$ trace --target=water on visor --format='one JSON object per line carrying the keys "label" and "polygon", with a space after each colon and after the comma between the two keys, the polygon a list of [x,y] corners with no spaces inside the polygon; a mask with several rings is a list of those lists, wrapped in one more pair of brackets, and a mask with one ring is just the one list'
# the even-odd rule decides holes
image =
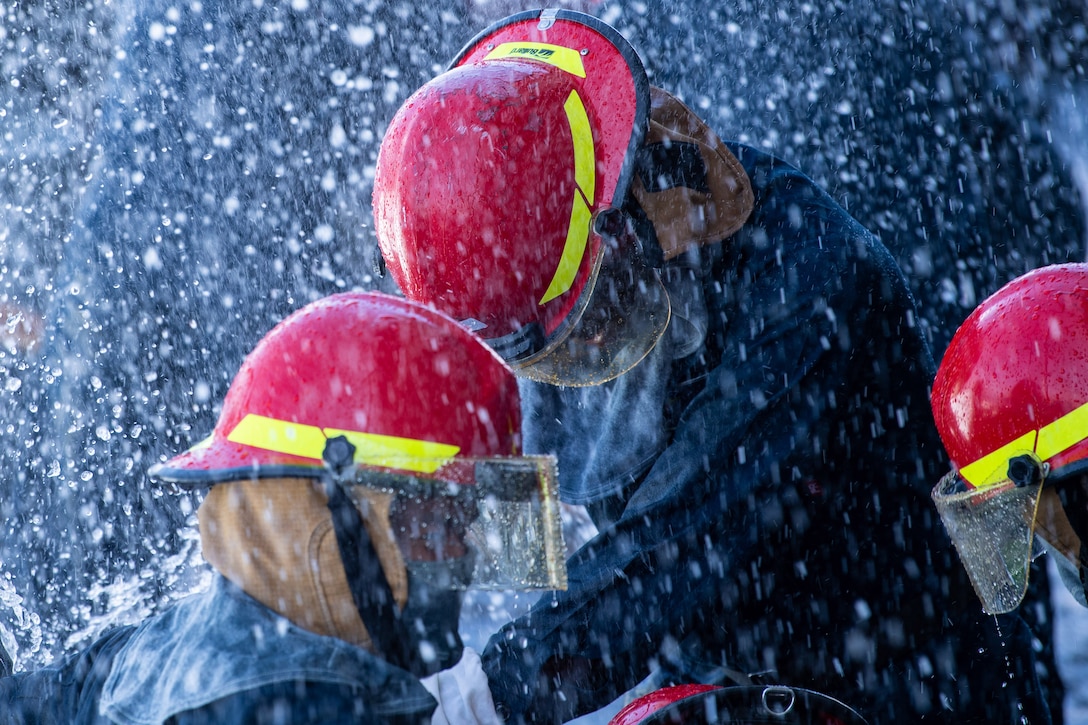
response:
{"label": "water on visor", "polygon": [[673,304],[673,319],[661,340],[640,364],[614,380],[595,386],[561,387],[519,378],[523,412],[523,439],[525,452],[529,454],[553,454],[557,457],[560,498],[567,503],[585,505],[619,493],[645,472],[668,444],[663,418],[664,401],[673,360],[700,348],[706,328],[706,310],[700,282],[688,270],[669,270],[662,278]]}

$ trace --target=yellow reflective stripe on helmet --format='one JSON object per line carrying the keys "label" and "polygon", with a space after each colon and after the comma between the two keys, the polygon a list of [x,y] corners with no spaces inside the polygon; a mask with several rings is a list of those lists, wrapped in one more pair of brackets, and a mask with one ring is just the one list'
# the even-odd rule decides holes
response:
{"label": "yellow reflective stripe on helmet", "polygon": [[557,297],[570,289],[576,276],[588,239],[589,224],[591,219],[591,211],[580,193],[575,192],[570,223],[562,257],[554,277],[539,304],[544,304]]}
{"label": "yellow reflective stripe on helmet", "polygon": [[572,48],[542,43],[526,42],[508,42],[500,45],[488,54],[483,60],[491,60],[505,58],[518,58],[535,60],[549,64],[578,77],[585,78],[586,74],[580,53]]}
{"label": "yellow reflective stripe on helmet", "polygon": [[1088,437],[1088,402],[1064,415],[1039,430],[1039,437],[1035,453],[1044,461],[1072,447]]}
{"label": "yellow reflective stripe on helmet", "polygon": [[227,436],[227,441],[280,453],[321,461],[327,439],[343,434],[356,448],[354,463],[388,467],[431,474],[446,463],[458,453],[459,447],[453,445],[400,437],[329,428],[323,429],[316,426],[290,422],[248,413]]}
{"label": "yellow reflective stripe on helmet", "polygon": [[319,427],[279,420],[263,416],[247,414],[227,436],[228,441],[285,454],[314,459],[321,461],[326,441],[326,437]]}
{"label": "yellow reflective stripe on helmet", "polygon": [[564,293],[570,289],[577,275],[588,241],[591,216],[590,205],[594,199],[595,187],[595,158],[591,127],[585,107],[576,91],[572,91],[564,105],[572,136],[574,160],[574,175],[576,186],[573,197],[571,215],[563,251],[554,276],[539,303],[542,305]]}
{"label": "yellow reflective stripe on helmet", "polygon": [[959,475],[976,488],[984,488],[999,483],[1007,478],[1008,462],[1010,458],[1021,453],[1034,450],[1036,431],[1031,431],[985,456],[959,469]]}
{"label": "yellow reflective stripe on helmet", "polygon": [[370,465],[394,468],[426,473],[432,473],[444,465],[458,453],[460,447],[452,445],[407,438],[335,429],[324,429],[328,437],[343,435],[356,447],[355,462]]}
{"label": "yellow reflective stripe on helmet", "polygon": [[591,125],[583,102],[576,91],[572,91],[564,105],[565,110],[571,129],[573,144],[575,179],[576,184],[580,187],[586,199],[591,203],[595,195],[595,159]]}
{"label": "yellow reflective stripe on helmet", "polygon": [[1088,402],[1035,431],[1027,433],[974,462],[960,469],[959,474],[976,488],[983,488],[1001,482],[1007,478],[1007,468],[1008,460],[1015,455],[1027,451],[1033,451],[1041,460],[1045,461],[1083,441],[1088,435]]}

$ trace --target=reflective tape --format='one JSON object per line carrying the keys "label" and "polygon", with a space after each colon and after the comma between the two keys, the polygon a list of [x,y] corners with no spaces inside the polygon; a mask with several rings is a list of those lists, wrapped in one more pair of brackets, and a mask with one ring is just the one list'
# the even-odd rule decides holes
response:
{"label": "reflective tape", "polygon": [[507,58],[531,59],[549,64],[578,77],[585,78],[586,74],[581,55],[576,49],[551,44],[531,42],[508,42],[500,45],[490,52],[483,60],[489,60]]}
{"label": "reflective tape", "polygon": [[358,464],[400,469],[423,473],[433,473],[451,460],[460,450],[458,446],[430,441],[331,428],[326,428],[276,419],[248,413],[227,436],[228,441],[278,453],[321,461],[327,439],[343,434],[355,447],[354,463]]}
{"label": "reflective tape", "polygon": [[591,218],[591,207],[595,192],[595,158],[591,125],[584,105],[578,93],[572,90],[564,106],[572,136],[575,186],[569,225],[563,251],[555,273],[539,304],[544,304],[564,293],[570,289],[577,275],[588,242]]}
{"label": "reflective tape", "polygon": [[1007,462],[1013,455],[1028,451],[1034,452],[1041,460],[1045,461],[1083,441],[1088,430],[1088,402],[1040,428],[1026,433],[959,470],[960,476],[976,488],[985,488],[999,483],[1007,478]]}

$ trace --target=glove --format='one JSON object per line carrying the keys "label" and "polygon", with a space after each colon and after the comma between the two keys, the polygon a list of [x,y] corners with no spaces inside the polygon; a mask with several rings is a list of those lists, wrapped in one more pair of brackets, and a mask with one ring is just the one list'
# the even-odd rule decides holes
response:
{"label": "glove", "polygon": [[497,714],[486,676],[482,669],[479,654],[469,647],[465,647],[460,661],[454,666],[422,679],[421,683],[439,703],[432,716],[431,725],[502,725],[503,721]]}

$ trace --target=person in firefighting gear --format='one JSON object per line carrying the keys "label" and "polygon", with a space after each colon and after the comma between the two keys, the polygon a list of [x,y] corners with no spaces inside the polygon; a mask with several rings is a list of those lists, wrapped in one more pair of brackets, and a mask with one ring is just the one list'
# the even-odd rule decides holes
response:
{"label": "person in firefighting gear", "polygon": [[957,330],[937,372],[931,399],[935,423],[954,467],[931,493],[986,613],[999,614],[1017,609],[1024,597],[1033,558],[1049,552],[1065,584],[1077,601],[1086,606],[1085,587],[1088,575],[1088,381],[1088,264],[1072,263],[1041,267],[1014,279],[980,304]]}
{"label": "person in firefighting gear", "polygon": [[472,586],[530,589],[565,586],[552,458],[520,455],[520,409],[515,376],[494,352],[453,320],[415,303],[380,293],[342,293],[311,303],[277,325],[248,355],[226,396],[211,437],[148,471],[161,484],[205,493],[197,513],[203,555],[216,572],[210,587],[135,625],[118,628],[53,666],[0,678],[0,723],[423,723],[498,722],[477,654],[462,647],[457,630],[462,590]]}
{"label": "person in firefighting gear", "polygon": [[600,532],[567,561],[571,585],[495,632],[481,654],[497,708],[511,722],[559,722],[603,707],[650,675],[659,683],[728,683],[728,672],[767,673],[770,680],[830,694],[874,722],[1049,722],[1049,710],[1034,671],[1031,632],[1015,614],[998,623],[964,606],[974,595],[928,497],[942,454],[927,401],[934,365],[900,269],[880,242],[798,169],[756,148],[720,140],[682,100],[651,84],[634,48],[614,29],[597,18],[563,9],[510,15],[473,38],[445,71],[413,93],[391,121],[379,153],[373,195],[377,237],[386,267],[404,296],[435,306],[483,336],[520,374],[526,449],[558,455],[561,499],[588,508]]}

